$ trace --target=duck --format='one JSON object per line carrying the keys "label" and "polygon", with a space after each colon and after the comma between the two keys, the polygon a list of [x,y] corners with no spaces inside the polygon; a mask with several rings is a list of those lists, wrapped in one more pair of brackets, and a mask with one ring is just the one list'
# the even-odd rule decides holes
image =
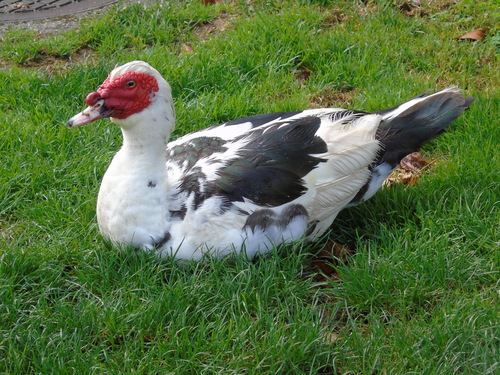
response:
{"label": "duck", "polygon": [[450,87],[437,92],[427,91],[392,108],[373,112],[336,108],[324,108],[254,115],[212,126],[168,141],[176,122],[175,110],[170,85],[155,68],[142,61],[132,61],[113,69],[98,89],[86,97],[87,108],[67,121],[70,128],[107,118],[120,127],[123,138],[122,147],[114,156],[102,179],[97,200],[97,220],[101,235],[119,248],[135,248],[154,253],[159,257],[173,257],[177,259],[198,261],[208,256],[219,258],[236,252],[252,259],[258,254],[266,254],[282,244],[298,241],[315,241],[327,231],[341,210],[364,202],[373,196],[402,159],[441,133],[471,105],[475,98],[465,98],[457,87]]}

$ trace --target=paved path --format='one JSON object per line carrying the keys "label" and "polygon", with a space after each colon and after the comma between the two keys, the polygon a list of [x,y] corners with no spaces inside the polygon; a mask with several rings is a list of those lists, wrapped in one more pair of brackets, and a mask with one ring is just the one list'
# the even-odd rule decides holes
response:
{"label": "paved path", "polygon": [[0,0],[0,23],[5,22],[20,22],[46,19],[70,15],[104,7],[118,0]]}

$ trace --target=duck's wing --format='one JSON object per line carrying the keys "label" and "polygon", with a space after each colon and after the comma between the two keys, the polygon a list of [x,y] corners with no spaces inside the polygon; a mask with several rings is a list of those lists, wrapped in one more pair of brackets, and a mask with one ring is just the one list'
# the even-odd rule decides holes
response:
{"label": "duck's wing", "polygon": [[301,238],[305,235],[314,238],[326,230],[339,212],[348,204],[369,178],[369,166],[376,157],[380,147],[374,136],[381,117],[362,112],[333,109],[304,111],[299,113],[262,115],[234,121],[191,134],[168,144],[167,163],[170,192],[169,207],[172,220],[171,234],[176,240],[170,245],[177,256],[191,255],[190,249],[206,246],[219,252],[244,246],[249,257],[259,251],[268,251],[272,246]]}
{"label": "duck's wing", "polygon": [[[348,178],[350,157],[364,144],[356,145],[356,139],[363,130],[351,125],[368,114],[364,112],[335,109],[321,109],[254,116],[232,121],[191,134],[170,143],[167,150],[169,175],[175,192],[171,211],[184,215],[188,209],[196,210],[208,199],[214,197],[220,198],[219,214],[231,208],[238,202],[251,202],[255,207],[270,208],[284,205],[300,198],[318,183],[324,186],[334,182],[337,176],[334,172],[330,178],[325,177],[330,171],[321,166],[331,164],[331,159],[335,159],[337,164],[345,164],[341,178]],[[369,165],[374,152],[370,150],[368,158],[364,157],[362,163],[364,169]],[[319,168],[318,176],[311,177],[311,173]],[[358,172],[359,167],[356,163],[353,172]],[[346,156],[346,163],[338,160]],[[350,140],[348,134],[354,134],[354,138]],[[346,147],[355,151],[350,154]],[[348,146],[340,146],[343,142]]]}

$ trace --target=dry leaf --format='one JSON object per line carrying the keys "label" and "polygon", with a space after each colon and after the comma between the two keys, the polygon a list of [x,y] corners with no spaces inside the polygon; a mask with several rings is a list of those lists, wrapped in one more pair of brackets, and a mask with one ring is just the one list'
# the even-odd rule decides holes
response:
{"label": "dry leaf", "polygon": [[427,168],[431,163],[422,157],[422,153],[416,152],[408,155],[402,159],[399,165],[389,176],[384,182],[384,186],[390,186],[394,184],[398,184],[415,185],[423,170]]}
{"label": "dry leaf", "polygon": [[185,51],[185,52],[189,53],[193,52],[193,48],[189,45],[187,44],[183,44],[183,48]]}
{"label": "dry leaf", "polygon": [[468,32],[457,38],[457,39],[462,40],[473,40],[480,41],[484,40],[485,36],[485,29],[483,28],[478,28],[478,29]]}
{"label": "dry leaf", "polygon": [[429,163],[428,161],[423,158],[421,153],[417,152],[415,152],[408,155],[404,158],[402,159],[400,163],[399,168],[407,172],[413,172],[417,171],[419,172],[426,167]]}
{"label": "dry leaf", "polygon": [[411,173],[403,173],[398,175],[398,182],[403,184],[410,185],[415,185],[417,178]]}

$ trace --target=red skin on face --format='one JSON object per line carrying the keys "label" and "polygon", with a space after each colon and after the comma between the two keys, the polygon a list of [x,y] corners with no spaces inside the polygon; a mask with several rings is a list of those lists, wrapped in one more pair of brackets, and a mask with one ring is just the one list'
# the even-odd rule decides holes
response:
{"label": "red skin on face", "polygon": [[104,99],[104,107],[112,112],[111,116],[120,119],[124,119],[133,114],[140,112],[151,104],[151,99],[159,89],[159,87],[156,79],[150,75],[144,73],[134,72],[127,72],[112,80],[108,77],[102,84],[97,91],[89,94],[85,100],[88,106],[93,106],[100,100]]}

